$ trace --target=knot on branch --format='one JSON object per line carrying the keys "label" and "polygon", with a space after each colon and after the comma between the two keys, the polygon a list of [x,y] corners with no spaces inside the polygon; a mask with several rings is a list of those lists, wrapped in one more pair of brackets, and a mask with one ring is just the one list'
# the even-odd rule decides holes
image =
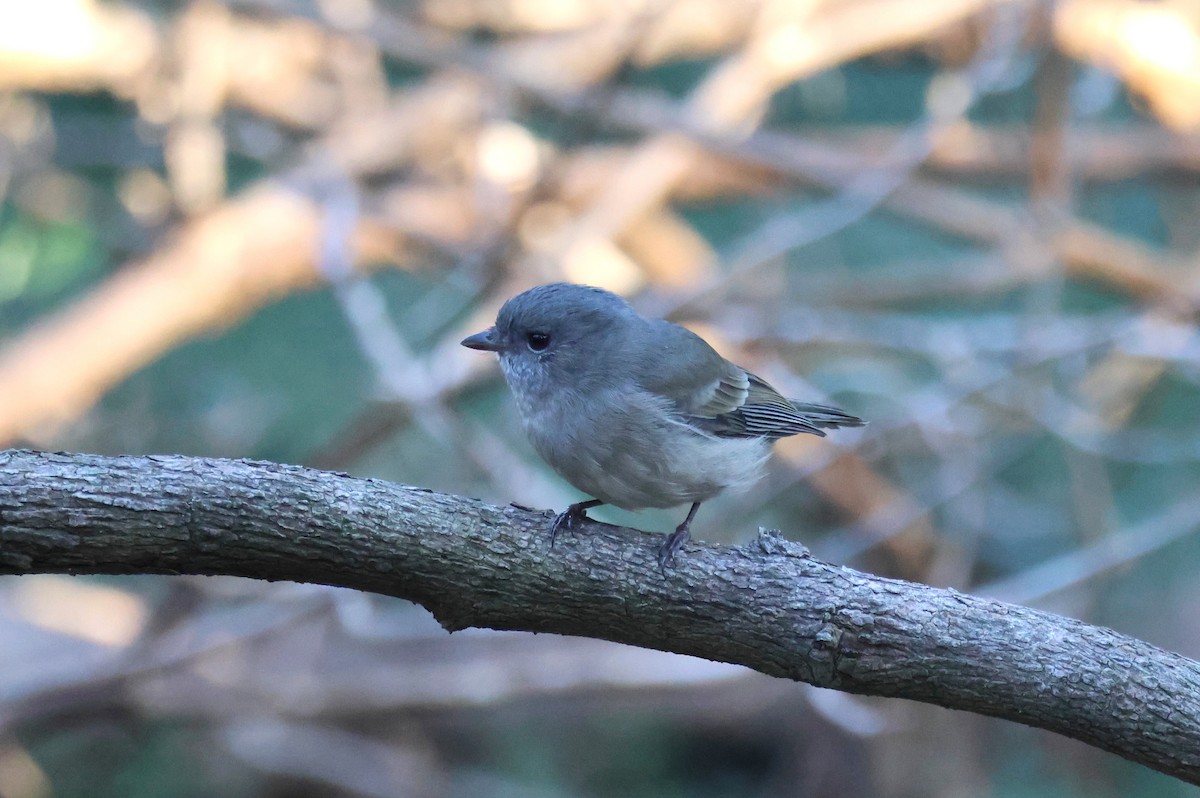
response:
{"label": "knot on branch", "polygon": [[814,636],[808,659],[812,673],[812,683],[818,686],[833,687],[838,681],[838,669],[841,656],[841,646],[845,633],[841,627],[831,622],[826,622]]}
{"label": "knot on branch", "polygon": [[786,539],[780,530],[760,527],[756,540],[756,544],[763,553],[770,555],[800,558],[810,558],[810,552],[809,548],[801,543]]}

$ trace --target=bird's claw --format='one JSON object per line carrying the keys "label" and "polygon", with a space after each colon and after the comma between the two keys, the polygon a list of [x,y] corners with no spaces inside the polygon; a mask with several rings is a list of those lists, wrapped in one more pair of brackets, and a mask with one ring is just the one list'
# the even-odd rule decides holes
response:
{"label": "bird's claw", "polygon": [[550,546],[553,550],[557,537],[561,531],[570,531],[580,521],[588,520],[584,503],[570,505],[567,509],[557,515],[551,526]]}
{"label": "bird's claw", "polygon": [[550,549],[554,548],[559,532],[564,529],[570,529],[574,522],[574,518],[569,509],[558,514],[553,522],[551,527],[550,544]]}
{"label": "bird's claw", "polygon": [[665,578],[667,567],[673,564],[674,556],[687,542],[690,538],[690,530],[689,525],[685,523],[676,528],[659,548],[657,557],[660,571]]}

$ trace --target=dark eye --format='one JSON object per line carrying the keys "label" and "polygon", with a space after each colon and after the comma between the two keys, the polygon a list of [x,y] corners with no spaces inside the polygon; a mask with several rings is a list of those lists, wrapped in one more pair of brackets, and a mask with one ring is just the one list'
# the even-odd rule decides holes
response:
{"label": "dark eye", "polygon": [[528,346],[532,351],[539,352],[543,351],[549,346],[550,340],[549,334],[541,332],[530,332],[527,337]]}

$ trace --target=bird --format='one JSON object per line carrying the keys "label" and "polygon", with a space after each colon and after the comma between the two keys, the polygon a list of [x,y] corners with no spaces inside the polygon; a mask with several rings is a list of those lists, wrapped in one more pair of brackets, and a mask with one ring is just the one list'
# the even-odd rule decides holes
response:
{"label": "bird", "polygon": [[601,288],[562,282],[536,286],[509,299],[501,308],[493,326],[460,342],[467,348],[495,353],[533,448],[562,478],[591,498],[571,505],[552,522],[550,541],[587,518],[586,510],[605,504],[628,510],[691,505],[686,517],[658,548],[657,559],[663,574],[690,537],[691,525],[701,504],[726,489],[745,486],[758,478],[775,439],[801,434],[825,436],[825,430],[865,425],[864,420],[831,406],[788,399],[758,376],[726,359],[696,333],[667,320],[641,317],[624,298]]}

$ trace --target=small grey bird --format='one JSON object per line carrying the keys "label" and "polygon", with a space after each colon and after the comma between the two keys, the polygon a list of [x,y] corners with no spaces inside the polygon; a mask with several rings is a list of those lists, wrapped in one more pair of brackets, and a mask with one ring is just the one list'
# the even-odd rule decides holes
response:
{"label": "small grey bird", "polygon": [[593,499],[570,505],[552,524],[551,546],[561,529],[570,529],[591,508],[605,503],[630,510],[692,504],[686,518],[659,549],[658,562],[663,570],[690,536],[690,525],[701,503],[727,488],[756,480],[774,439],[804,433],[824,436],[823,429],[860,426],[865,422],[834,407],[787,400],[762,379],[723,358],[699,336],[669,321],[640,317],[625,300],[605,290],[576,284],[558,283],[535,287],[505,302],[493,327],[462,340],[462,346],[496,353],[533,447],[563,478]]}

